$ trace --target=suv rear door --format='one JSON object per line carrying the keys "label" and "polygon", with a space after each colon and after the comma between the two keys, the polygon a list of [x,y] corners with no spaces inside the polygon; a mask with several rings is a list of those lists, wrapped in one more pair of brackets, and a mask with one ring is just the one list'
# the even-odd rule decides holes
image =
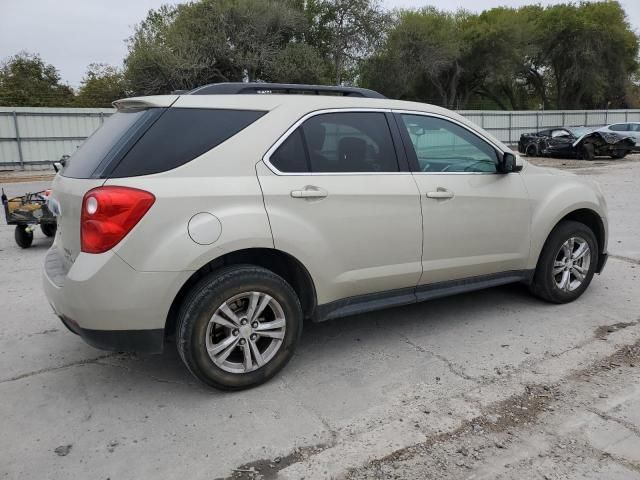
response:
{"label": "suv rear door", "polygon": [[276,248],[292,254],[306,266],[315,281],[318,305],[358,295],[407,288],[406,295],[413,299],[413,291],[421,275],[422,223],[419,192],[400,149],[400,138],[392,117],[384,110],[361,110],[319,111],[308,115],[295,124],[269,151],[257,168]]}

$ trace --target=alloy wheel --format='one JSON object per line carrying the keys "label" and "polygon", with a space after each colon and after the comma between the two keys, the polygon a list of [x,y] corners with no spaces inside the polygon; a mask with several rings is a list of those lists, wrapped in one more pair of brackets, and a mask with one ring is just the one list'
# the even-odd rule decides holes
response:
{"label": "alloy wheel", "polygon": [[570,238],[563,243],[558,252],[555,258],[552,274],[554,281],[558,289],[567,292],[573,291],[580,287],[588,274],[591,261],[591,253],[589,245],[585,239],[576,236]]}
{"label": "alloy wheel", "polygon": [[232,373],[247,373],[255,370],[267,364],[276,354],[282,345],[286,328],[286,321],[283,309],[276,299],[263,292],[251,291],[233,296],[221,304],[208,322],[206,333],[206,347],[208,355],[215,364],[224,371]]}

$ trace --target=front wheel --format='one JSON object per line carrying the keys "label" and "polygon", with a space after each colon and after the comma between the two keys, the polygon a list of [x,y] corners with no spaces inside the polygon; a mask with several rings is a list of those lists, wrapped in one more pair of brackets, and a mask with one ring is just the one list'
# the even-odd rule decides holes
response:
{"label": "front wheel", "polygon": [[585,160],[590,161],[594,160],[595,156],[595,147],[590,143],[584,143],[580,148],[580,153],[579,155],[581,159]]}
{"label": "front wheel", "polygon": [[197,283],[191,293],[185,300],[179,313],[176,338],[178,352],[191,373],[206,384],[220,389],[237,390],[256,386],[268,380],[284,367],[292,356],[301,333],[303,316],[299,299],[290,285],[283,279],[269,270],[252,266],[236,266],[211,273]]}
{"label": "front wheel", "polygon": [[29,229],[27,225],[16,225],[14,237],[17,245],[24,249],[28,248],[32,245],[33,239],[33,232]]}
{"label": "front wheel", "polygon": [[552,303],[568,303],[580,297],[590,283],[595,272],[598,255],[598,244],[594,234],[590,228],[581,223],[573,221],[563,221],[556,226],[549,236],[544,246],[537,265],[532,284],[530,288],[533,294]]}
{"label": "front wheel", "polygon": [[622,159],[627,155],[627,151],[622,149],[618,149],[620,150],[614,150],[611,155],[611,158],[614,159]]}

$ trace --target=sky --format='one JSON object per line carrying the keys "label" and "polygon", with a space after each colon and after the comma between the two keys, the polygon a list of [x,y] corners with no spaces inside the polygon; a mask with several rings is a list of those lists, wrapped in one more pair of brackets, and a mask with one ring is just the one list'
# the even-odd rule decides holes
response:
{"label": "sky", "polygon": [[[79,86],[88,64],[96,62],[120,66],[126,54],[126,40],[133,32],[134,26],[144,19],[148,10],[166,3],[182,3],[174,0],[2,0],[2,14],[0,18],[0,61],[21,51],[40,54],[45,61],[54,65],[59,71],[63,81],[74,87]],[[562,2],[557,0],[382,0],[383,5],[390,9],[398,7],[413,8],[431,5],[441,9],[454,10],[462,8],[473,11],[480,11],[499,6],[516,7],[532,3],[553,4]],[[636,32],[640,32],[640,0],[620,0]]]}

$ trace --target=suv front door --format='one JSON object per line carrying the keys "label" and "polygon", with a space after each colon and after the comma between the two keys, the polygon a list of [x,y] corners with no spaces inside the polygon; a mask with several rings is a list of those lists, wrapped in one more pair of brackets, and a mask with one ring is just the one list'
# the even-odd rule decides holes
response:
{"label": "suv front door", "polygon": [[396,117],[421,195],[424,227],[423,273],[419,283],[423,285],[508,272],[516,276],[523,275],[530,252],[530,225],[529,198],[523,181],[519,173],[502,174],[495,171],[499,151],[484,139],[462,125],[448,119],[417,113],[397,113]]}
{"label": "suv front door", "polygon": [[401,149],[395,147],[401,143],[393,117],[386,111],[348,111],[315,112],[298,122],[271,148],[257,169],[276,248],[292,254],[307,267],[316,285],[318,305],[341,299],[371,293],[395,290],[408,302],[421,275],[422,227],[420,196]]}

